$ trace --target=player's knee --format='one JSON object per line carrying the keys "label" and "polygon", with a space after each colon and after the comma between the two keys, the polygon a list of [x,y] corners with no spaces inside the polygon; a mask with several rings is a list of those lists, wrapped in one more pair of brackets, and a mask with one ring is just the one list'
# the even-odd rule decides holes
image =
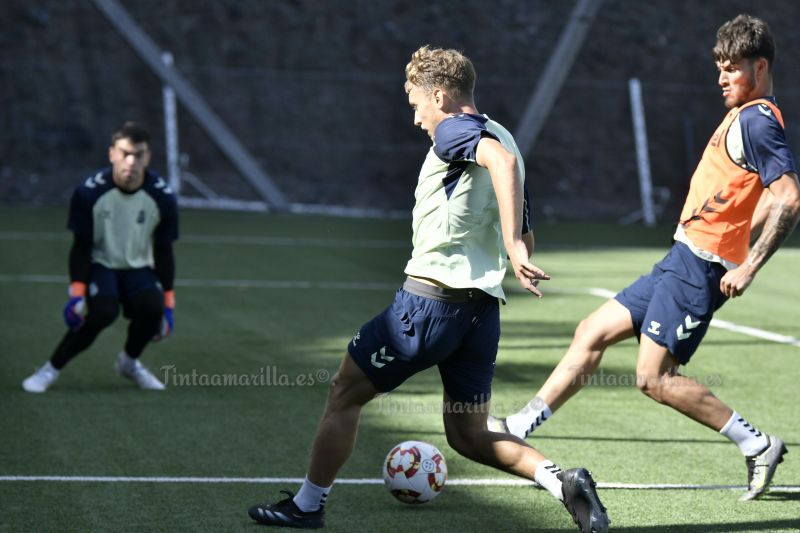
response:
{"label": "player's knee", "polygon": [[349,384],[347,378],[342,376],[340,372],[336,372],[331,378],[328,389],[329,403],[341,404],[346,396],[347,389]]}
{"label": "player's knee", "polygon": [[329,387],[327,411],[341,411],[349,408],[363,405],[369,401],[374,395],[370,387],[357,376],[352,375],[346,372],[338,371],[331,379]]}
{"label": "player's knee", "polygon": [[581,341],[585,343],[590,343],[594,337],[593,330],[593,326],[592,322],[588,319],[582,319],[576,327],[574,334],[574,338]]}
{"label": "player's knee", "polygon": [[664,403],[664,389],[665,385],[663,380],[660,376],[644,374],[637,375],[637,388],[645,395],[659,403]]}
{"label": "player's knee", "polygon": [[91,300],[86,318],[86,324],[90,327],[101,329],[106,327],[115,321],[119,313],[119,305],[116,299],[112,298],[107,298],[99,297]]}
{"label": "player's knee", "polygon": [[447,430],[446,434],[448,445],[454,450],[461,455],[469,458],[472,454],[472,448],[470,445],[469,439],[464,436],[461,432],[451,430]]}
{"label": "player's knee", "polygon": [[581,321],[576,328],[573,339],[573,342],[600,356],[608,345],[604,340],[604,336],[597,323],[589,317]]}
{"label": "player's knee", "polygon": [[471,459],[475,458],[477,454],[476,449],[476,436],[468,430],[457,426],[453,424],[445,425],[446,438],[449,446],[458,453],[463,456]]}

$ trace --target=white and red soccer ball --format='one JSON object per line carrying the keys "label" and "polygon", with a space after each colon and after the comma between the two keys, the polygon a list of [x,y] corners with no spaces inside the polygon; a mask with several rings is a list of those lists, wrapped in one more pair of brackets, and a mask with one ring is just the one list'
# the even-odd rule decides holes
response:
{"label": "white and red soccer ball", "polygon": [[447,479],[447,467],[443,456],[437,448],[430,444],[418,441],[405,441],[392,448],[384,461],[383,474],[385,484],[393,496],[400,501],[409,504],[419,504],[427,502],[434,498],[442,491]]}

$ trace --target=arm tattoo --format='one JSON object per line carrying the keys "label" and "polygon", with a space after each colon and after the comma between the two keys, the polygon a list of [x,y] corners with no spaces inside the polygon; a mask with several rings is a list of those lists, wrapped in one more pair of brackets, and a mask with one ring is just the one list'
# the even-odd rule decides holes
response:
{"label": "arm tattoo", "polygon": [[747,262],[759,268],[770,258],[792,232],[800,217],[800,211],[792,205],[787,205],[783,203],[776,203],[771,209],[760,236],[754,244],[748,257]]}

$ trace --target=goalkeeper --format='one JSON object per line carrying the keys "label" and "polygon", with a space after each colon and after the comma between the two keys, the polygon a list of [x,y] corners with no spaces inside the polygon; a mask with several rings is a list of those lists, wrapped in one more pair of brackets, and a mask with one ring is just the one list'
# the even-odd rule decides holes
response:
{"label": "goalkeeper", "polygon": [[151,157],[149,132],[133,122],[127,122],[112,135],[109,150],[110,167],[99,170],[80,184],[72,195],[68,225],[74,236],[69,258],[69,299],[64,309],[64,317],[68,330],[48,361],[22,383],[23,390],[34,393],[43,393],[53,384],[66,364],[92,344],[100,332],[114,322],[122,306],[123,315],[130,320],[125,348],[117,355],[116,368],[119,374],[133,381],[142,389],[163,390],[165,386],[138,360],[149,341],[165,338],[173,329],[175,263],[172,246],[178,235],[178,218],[176,198],[163,178],[147,170]]}

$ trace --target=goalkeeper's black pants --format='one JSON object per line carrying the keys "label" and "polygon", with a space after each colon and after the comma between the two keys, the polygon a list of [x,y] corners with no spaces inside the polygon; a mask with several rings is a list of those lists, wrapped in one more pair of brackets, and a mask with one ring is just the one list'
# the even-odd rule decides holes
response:
{"label": "goalkeeper's black pants", "polygon": [[[112,324],[119,314],[120,301],[107,295],[87,298],[88,311],[83,324],[79,329],[67,332],[55,350],[50,360],[51,364],[57,369],[63,368],[70,360],[90,346],[102,330]],[[138,358],[147,344],[159,331],[163,314],[163,293],[158,290],[147,290],[135,293],[123,307],[125,317],[130,319],[127,338],[124,349],[131,358]]]}

